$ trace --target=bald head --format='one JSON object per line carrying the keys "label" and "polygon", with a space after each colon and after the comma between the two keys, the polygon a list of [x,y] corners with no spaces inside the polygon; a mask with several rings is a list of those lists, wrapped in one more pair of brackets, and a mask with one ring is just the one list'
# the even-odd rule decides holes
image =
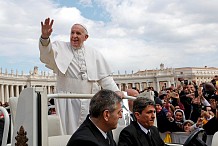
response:
{"label": "bald head", "polygon": [[128,96],[130,96],[137,97],[139,94],[137,90],[133,89],[127,89],[126,91]]}
{"label": "bald head", "polygon": [[[130,96],[137,97],[139,94],[137,90],[133,89],[126,89],[127,95]],[[133,109],[133,100],[128,100],[129,109],[132,113]]]}

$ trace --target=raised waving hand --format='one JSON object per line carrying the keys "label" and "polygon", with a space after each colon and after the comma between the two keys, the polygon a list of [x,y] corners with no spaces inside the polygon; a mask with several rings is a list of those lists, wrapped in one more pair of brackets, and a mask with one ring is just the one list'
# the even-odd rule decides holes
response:
{"label": "raised waving hand", "polygon": [[51,34],[53,30],[52,27],[54,20],[52,19],[51,21],[50,18],[46,18],[44,22],[45,23],[41,22],[41,34],[42,32],[41,37],[44,39],[48,39]]}

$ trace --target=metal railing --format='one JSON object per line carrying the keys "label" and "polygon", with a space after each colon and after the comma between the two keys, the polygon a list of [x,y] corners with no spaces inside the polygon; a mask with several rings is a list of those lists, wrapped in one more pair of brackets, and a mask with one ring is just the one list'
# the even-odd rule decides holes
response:
{"label": "metal railing", "polygon": [[[47,95],[48,99],[53,98],[66,98],[73,99],[71,98],[82,99],[90,99],[95,95],[93,94],[77,94],[63,93],[59,93],[55,94],[49,94]],[[124,99],[128,99],[132,100],[136,99],[136,97],[130,96],[125,96]]]}
{"label": "metal railing", "polygon": [[9,130],[9,126],[10,122],[9,115],[6,109],[7,108],[5,108],[1,106],[0,107],[0,111],[3,113],[4,117],[4,129],[3,133],[2,142],[1,146],[6,146],[7,144],[8,134]]}

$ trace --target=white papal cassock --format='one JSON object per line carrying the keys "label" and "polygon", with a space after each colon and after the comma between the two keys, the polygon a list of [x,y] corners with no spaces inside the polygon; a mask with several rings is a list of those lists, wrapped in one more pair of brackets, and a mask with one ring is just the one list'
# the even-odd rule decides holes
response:
{"label": "white papal cassock", "polygon": [[[40,53],[40,60],[45,63],[48,68],[53,70],[57,75],[57,93],[67,93],[90,94],[94,94],[100,90],[100,86],[104,89],[109,89],[115,91],[119,91],[117,86],[113,79],[110,75],[112,74],[111,70],[101,53],[96,50],[92,48],[85,48],[84,46],[80,49],[74,49],[71,47],[69,42],[56,41],[51,44],[49,39],[40,39],[39,45]],[[63,127],[64,134],[72,134],[76,130],[86,117],[88,113],[90,99],[57,99],[56,102],[57,112],[60,116]]]}

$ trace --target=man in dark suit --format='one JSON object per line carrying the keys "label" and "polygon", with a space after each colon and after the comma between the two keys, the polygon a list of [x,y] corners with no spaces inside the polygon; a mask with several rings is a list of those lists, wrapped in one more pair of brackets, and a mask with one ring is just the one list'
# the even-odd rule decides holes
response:
{"label": "man in dark suit", "polygon": [[119,137],[118,146],[163,146],[165,145],[159,134],[159,133],[158,129],[154,126],[155,114],[155,103],[151,100],[146,98],[140,97],[139,97],[133,101],[133,112],[136,118],[136,121],[132,122],[129,126],[125,127],[121,132]]}
{"label": "man in dark suit", "polygon": [[217,106],[216,107],[215,112],[215,116],[208,121],[205,125],[203,125],[204,130],[206,131],[207,135],[214,135],[218,130],[218,123],[217,125],[218,121],[218,101],[215,101]]}
{"label": "man in dark suit", "polygon": [[110,90],[103,89],[94,95],[90,102],[90,106],[89,111],[90,113],[85,120],[72,136],[69,141],[67,145],[68,146],[116,146],[111,130],[116,128],[118,123],[118,119],[123,117],[122,116],[122,108],[121,104],[122,100],[116,93]]}

